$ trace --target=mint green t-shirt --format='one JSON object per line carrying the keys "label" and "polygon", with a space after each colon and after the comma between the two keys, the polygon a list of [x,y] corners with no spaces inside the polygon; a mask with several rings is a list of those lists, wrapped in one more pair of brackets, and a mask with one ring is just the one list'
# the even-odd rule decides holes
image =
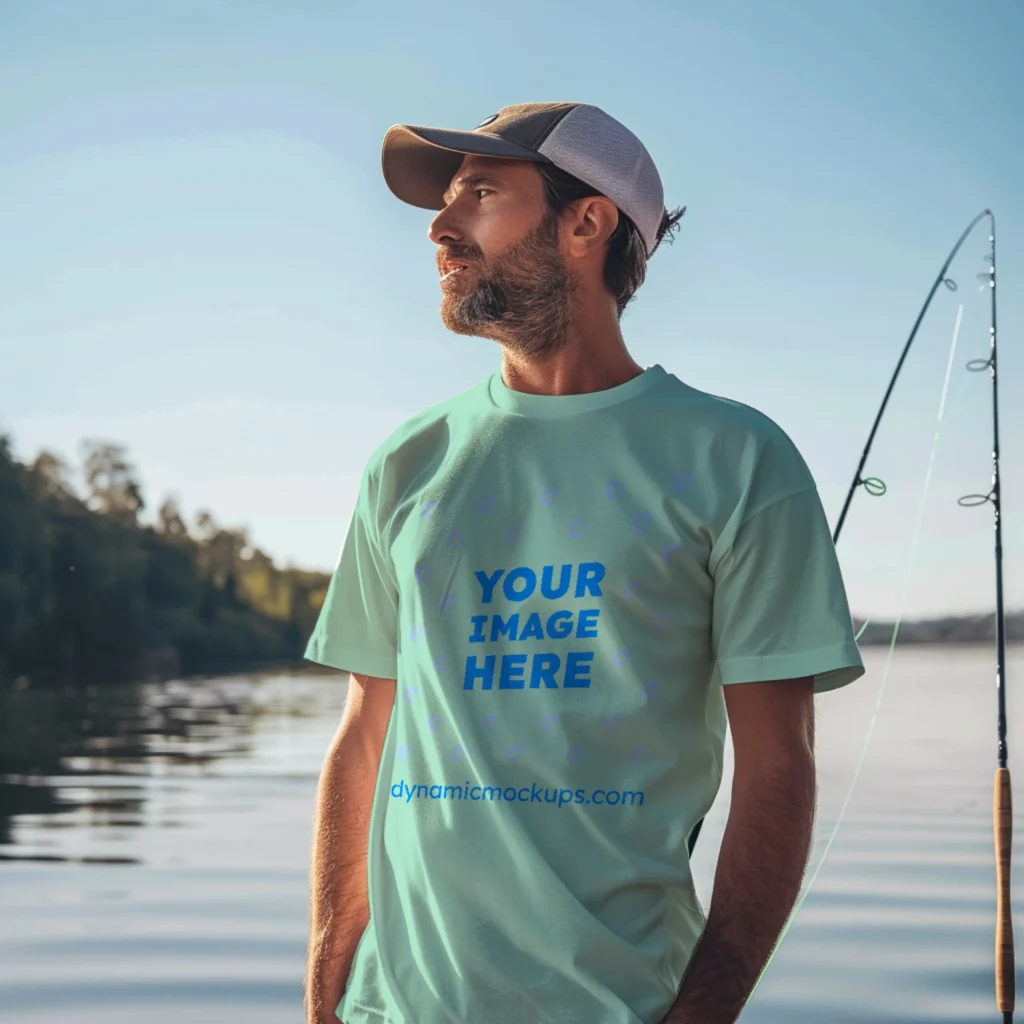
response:
{"label": "mint green t-shirt", "polygon": [[773,421],[749,407],[695,390],[656,365],[621,386],[597,393],[551,397],[512,392],[499,375],[407,421],[371,457],[344,547],[306,657],[341,670],[398,680],[375,792],[368,855],[370,923],[359,944],[338,1015],[345,1024],[634,1024],[660,1021],[674,1000],[705,919],[691,878],[686,839],[719,792],[726,725],[723,686],[813,676],[818,693],[848,684],[864,673],[831,534],[811,475],[794,444]]}

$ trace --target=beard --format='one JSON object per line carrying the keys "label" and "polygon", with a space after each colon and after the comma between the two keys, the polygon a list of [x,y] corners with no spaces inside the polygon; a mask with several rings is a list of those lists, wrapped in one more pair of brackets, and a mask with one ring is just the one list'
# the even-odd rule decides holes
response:
{"label": "beard", "polygon": [[558,217],[549,211],[540,225],[492,260],[486,261],[479,255],[451,247],[452,259],[475,257],[472,269],[479,275],[475,285],[466,295],[448,291],[443,296],[440,313],[443,324],[455,334],[490,338],[521,357],[543,359],[553,355],[566,346],[573,321],[571,297],[575,289],[575,280],[568,272],[558,246]]}

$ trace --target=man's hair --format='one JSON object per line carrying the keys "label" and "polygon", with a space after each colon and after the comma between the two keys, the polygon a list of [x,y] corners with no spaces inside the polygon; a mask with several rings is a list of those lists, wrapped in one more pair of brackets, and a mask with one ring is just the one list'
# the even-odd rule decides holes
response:
{"label": "man's hair", "polygon": [[[648,259],[642,237],[632,221],[620,211],[618,226],[610,238],[604,270],[605,285],[616,300],[619,318],[645,279]],[[550,209],[557,215],[577,200],[602,195],[600,191],[550,163],[537,163],[537,168],[541,176]],[[664,239],[672,242],[679,223],[686,210],[685,206],[665,213],[657,233],[653,254]]]}

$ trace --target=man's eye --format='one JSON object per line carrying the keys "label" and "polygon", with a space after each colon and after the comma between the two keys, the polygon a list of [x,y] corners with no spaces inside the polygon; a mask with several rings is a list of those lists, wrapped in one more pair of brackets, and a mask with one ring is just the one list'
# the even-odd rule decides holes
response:
{"label": "man's eye", "polygon": [[479,198],[483,194],[492,194],[493,190],[488,189],[484,188],[476,189],[475,188],[474,192]]}

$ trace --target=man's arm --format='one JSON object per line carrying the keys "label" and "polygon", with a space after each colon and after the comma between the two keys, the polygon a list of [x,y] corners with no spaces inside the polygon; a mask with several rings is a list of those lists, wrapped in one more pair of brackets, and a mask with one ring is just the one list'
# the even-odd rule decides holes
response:
{"label": "man's arm", "polygon": [[367,863],[370,816],[383,745],[394,703],[396,681],[352,674],[343,719],[327,751],[318,787],[311,868],[310,929],[306,984],[306,1024],[337,1024],[336,1010],[348,978],[357,944],[368,924]]}
{"label": "man's arm", "polygon": [[679,995],[663,1024],[734,1024],[778,939],[798,895],[811,844],[816,800],[813,687],[811,678],[793,680],[726,685],[724,691],[735,753],[735,768],[730,809],[718,863],[707,924],[689,965]]}

